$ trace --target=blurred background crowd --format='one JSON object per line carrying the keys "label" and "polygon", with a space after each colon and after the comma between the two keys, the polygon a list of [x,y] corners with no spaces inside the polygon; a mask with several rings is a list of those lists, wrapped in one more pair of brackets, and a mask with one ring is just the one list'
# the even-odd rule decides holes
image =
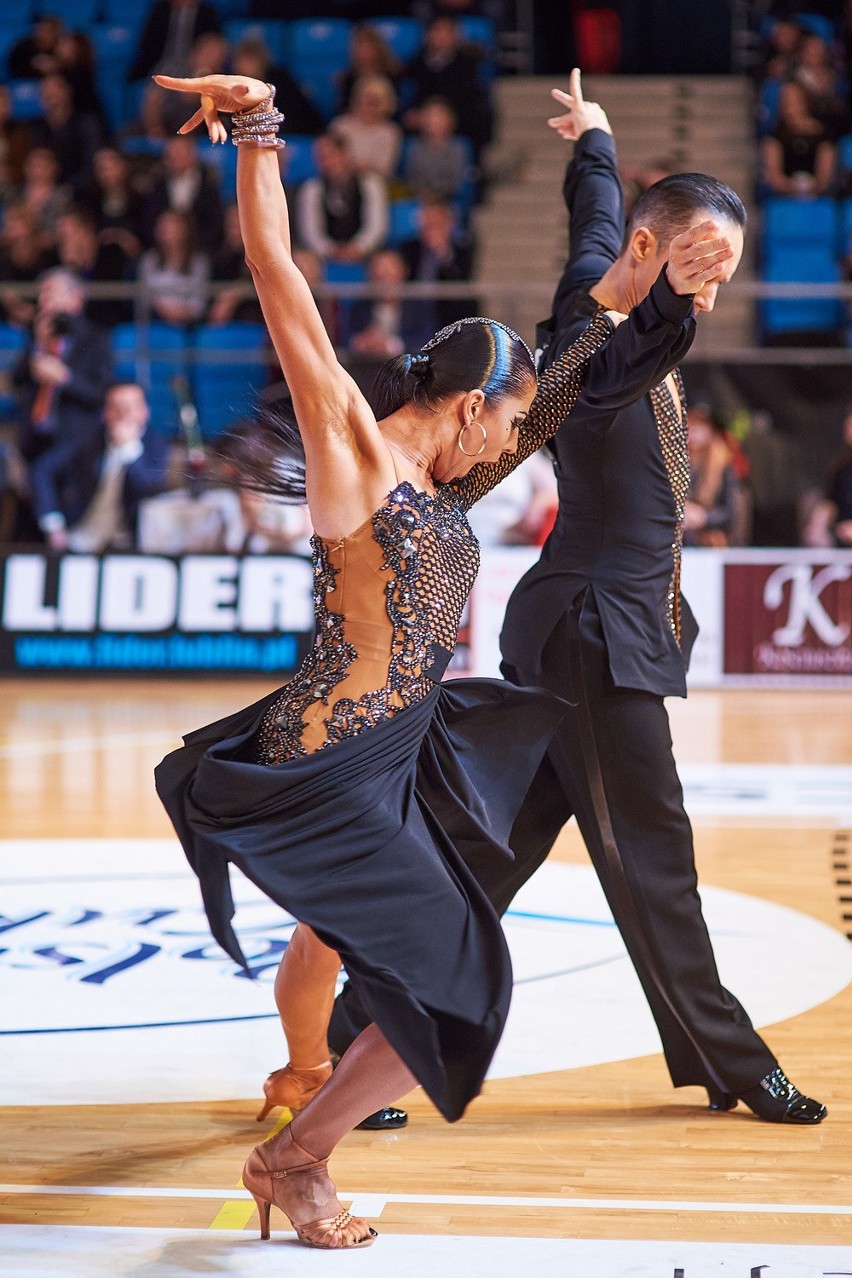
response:
{"label": "blurred background crowd", "polygon": [[[187,103],[152,84],[151,74],[238,73],[275,84],[285,121],[282,178],[289,194],[298,262],[316,293],[330,336],[366,388],[380,360],[418,347],[439,327],[480,310],[478,212],[501,184],[523,183],[525,157],[502,144],[497,84],[515,69],[507,56],[522,6],[487,0],[309,4],[265,0],[17,0],[0,19],[0,543],[43,543],[57,551],[306,550],[310,532],[304,513],[238,490],[234,461],[247,431],[265,431],[253,409],[280,394],[244,256],[235,201],[236,147],[211,147],[203,132],[178,137]],[[763,208],[757,268],[765,281],[839,282],[852,274],[851,4],[751,5],[755,118],[753,197]],[[734,414],[698,395],[689,412],[689,444],[694,473],[685,515],[689,545],[777,544],[797,538],[811,545],[852,545],[852,410],[835,440],[838,453],[822,485],[788,495],[791,462],[764,413]],[[593,71],[643,70],[640,46],[628,41],[627,5],[565,3],[531,6],[536,71],[577,59]],[[556,493],[549,463],[537,456],[474,514],[484,544],[541,543],[552,521]],[[764,302],[755,341],[844,344],[849,316],[843,297]],[[669,157],[624,171],[627,201],[673,167]],[[793,514],[777,526],[765,512],[780,505]],[[554,28],[567,38],[556,53],[547,36]]]}

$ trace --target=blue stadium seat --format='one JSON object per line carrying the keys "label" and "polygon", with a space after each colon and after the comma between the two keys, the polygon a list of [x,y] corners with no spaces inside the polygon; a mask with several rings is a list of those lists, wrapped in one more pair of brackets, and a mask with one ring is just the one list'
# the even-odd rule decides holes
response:
{"label": "blue stadium seat", "polygon": [[18,30],[12,29],[0,28],[0,76],[5,81],[7,77],[7,60],[9,52],[19,39],[21,34]]}
{"label": "blue stadium seat", "polygon": [[131,323],[118,325],[111,331],[115,377],[135,379],[145,388],[151,411],[150,429],[158,434],[172,436],[179,432],[178,404],[172,386],[173,378],[187,375],[187,334],[185,329],[159,322],[153,322],[149,325]]}
{"label": "blue stadium seat", "polygon": [[492,19],[481,16],[461,16],[457,19],[459,28],[465,40],[479,45],[489,53],[495,53],[497,48],[496,25]]}
{"label": "blue stadium seat", "polygon": [[389,207],[389,225],[387,239],[388,245],[397,245],[406,241],[416,238],[419,232],[419,217],[420,205],[418,201],[413,199],[394,200]]}
{"label": "blue stadium seat", "polygon": [[209,352],[231,353],[242,357],[239,361],[199,362],[193,365],[192,377],[201,433],[206,437],[219,436],[236,418],[250,416],[253,412],[260,393],[269,378],[269,367],[265,357],[268,350],[265,325],[260,324],[232,323],[219,326],[201,326],[196,331],[196,346],[202,357]]}
{"label": "blue stadium seat", "polygon": [[804,30],[819,36],[829,44],[833,43],[837,36],[837,30],[833,21],[829,18],[820,14],[806,13],[798,13],[794,15],[796,23]]}
{"label": "blue stadium seat", "polygon": [[211,0],[211,1],[222,19],[233,19],[246,18],[249,16],[251,7],[251,0]]}
{"label": "blue stadium seat", "polygon": [[[845,327],[845,308],[840,300],[829,298],[791,298],[769,298],[761,303],[760,310],[764,338],[793,332],[814,333],[836,332]],[[835,283],[841,281],[840,267],[834,257],[816,250],[791,248],[781,256],[767,263],[762,276],[767,282],[808,284]]]}
{"label": "blue stadium seat", "polygon": [[424,23],[415,18],[405,17],[379,17],[370,20],[369,25],[377,30],[395,55],[403,62],[408,62],[422,47],[424,32]]}
{"label": "blue stadium seat", "polygon": [[[26,343],[26,335],[23,330],[7,324],[0,324],[0,373],[7,374],[13,369]],[[16,402],[13,394],[0,392],[0,418],[7,418],[16,412]]]}
{"label": "blue stadium seat", "polygon": [[264,20],[229,20],[224,23],[224,33],[233,46],[247,37],[261,37],[270,51],[273,63],[281,63],[285,58],[289,43],[287,24],[282,20],[274,19]]}
{"label": "blue stadium seat", "polygon": [[782,82],[776,79],[767,79],[760,86],[758,98],[757,117],[758,132],[760,136],[766,136],[774,130],[778,121],[780,94]]}
{"label": "blue stadium seat", "polygon": [[283,155],[283,178],[286,186],[296,186],[310,178],[319,176],[314,153],[314,138],[302,135],[285,135],[286,145]]}
{"label": "blue stadium seat", "polygon": [[130,156],[149,156],[158,157],[163,154],[165,147],[165,138],[150,138],[144,135],[129,136],[121,140],[120,148],[123,153]]}
{"label": "blue stadium seat", "polygon": [[323,266],[323,280],[329,284],[355,284],[366,283],[368,276],[368,270],[363,262],[346,262],[326,261]]}
{"label": "blue stadium seat", "polygon": [[197,143],[199,157],[202,163],[218,176],[221,197],[225,203],[233,202],[236,197],[237,148],[229,140],[224,144],[213,144],[205,137],[201,137]]}
{"label": "blue stadium seat", "polygon": [[40,86],[40,80],[21,79],[8,81],[11,99],[12,117],[17,120],[28,120],[41,116]]}
{"label": "blue stadium seat", "polygon": [[766,199],[763,208],[763,243],[764,257],[768,259],[788,246],[819,248],[828,253],[833,253],[837,240],[837,206],[834,200],[827,198],[801,199],[778,196]]}
{"label": "blue stadium seat", "polygon": [[838,141],[837,161],[838,165],[838,169],[841,174],[852,172],[852,134],[847,134]]}
{"label": "blue stadium seat", "polygon": [[290,68],[303,90],[327,122],[340,110],[340,77],[343,69],[338,62],[322,62],[316,61],[302,66]]}
{"label": "blue stadium seat", "polygon": [[100,0],[50,0],[43,4],[39,3],[35,5],[36,12],[43,12],[61,18],[66,26],[76,29],[85,29],[92,25],[99,15],[101,8]]}
{"label": "blue stadium seat", "polygon": [[126,72],[135,56],[138,44],[138,28],[129,22],[120,24],[98,24],[90,28],[88,34],[93,44],[96,56],[98,76],[106,76],[111,79],[125,76]]}
{"label": "blue stadium seat", "polygon": [[839,255],[843,257],[852,256],[852,197],[843,200],[840,207],[839,230]]}
{"label": "blue stadium seat", "polygon": [[342,69],[348,65],[349,55],[349,42],[352,25],[348,20],[340,18],[324,18],[320,19],[298,19],[290,23],[289,55],[292,59],[292,65],[302,71],[308,62],[333,63]]}
{"label": "blue stadium seat", "polygon": [[133,26],[138,31],[143,27],[152,6],[151,0],[101,0],[100,8],[102,20],[108,25]]}

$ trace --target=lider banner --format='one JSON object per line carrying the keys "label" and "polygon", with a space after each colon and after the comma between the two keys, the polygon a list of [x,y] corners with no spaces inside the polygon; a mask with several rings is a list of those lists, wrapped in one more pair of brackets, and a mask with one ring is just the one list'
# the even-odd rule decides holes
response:
{"label": "lider banner", "polygon": [[[286,680],[310,645],[313,623],[313,576],[310,562],[297,556],[204,554],[175,557],[129,554],[55,556],[38,550],[11,550],[0,556],[0,673],[135,674],[265,674]],[[682,586],[702,629],[692,654],[690,686],[852,686],[852,550],[685,550]],[[466,612],[449,675],[496,676],[499,672],[499,635],[508,596],[539,553],[533,548],[485,549],[480,574]]]}
{"label": "lider banner", "polygon": [[88,673],[291,672],[310,642],[313,627],[312,572],[308,560],[290,556],[189,555],[181,558],[125,554],[56,556],[30,551],[7,553],[2,559],[2,607],[0,611],[0,666],[4,671]]}

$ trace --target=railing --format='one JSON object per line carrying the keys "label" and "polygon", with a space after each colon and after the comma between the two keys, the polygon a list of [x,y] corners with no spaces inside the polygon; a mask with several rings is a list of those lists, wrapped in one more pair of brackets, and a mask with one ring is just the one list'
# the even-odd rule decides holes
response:
{"label": "railing", "polygon": [[[313,291],[318,303],[385,297],[434,301],[477,298],[482,311],[518,329],[525,328],[531,308],[546,316],[553,296],[553,284],[531,282],[520,287],[515,283],[476,279],[459,283],[407,283],[393,290],[368,283],[321,284]],[[701,349],[691,357],[722,362],[752,362],[800,364],[852,363],[852,347],[735,345],[713,344],[711,350]],[[720,313],[732,302],[745,299],[756,303],[773,299],[799,300],[836,300],[848,307],[848,323],[852,323],[852,282],[820,284],[774,283],[743,279],[729,283],[720,294],[718,305]],[[146,289],[135,283],[87,283],[86,296],[93,300],[133,301],[140,340],[135,353],[142,358],[178,359],[175,350],[156,350],[145,337],[151,303]],[[257,350],[203,351],[192,347],[190,326],[188,347],[180,353],[180,359],[199,364],[245,363],[248,356],[257,361]],[[256,296],[250,282],[227,281],[207,284],[210,299],[226,292],[249,300]],[[37,284],[1,284],[0,294],[14,295],[25,300],[35,300]],[[0,354],[8,368],[9,356],[16,353],[0,339]],[[701,333],[712,332],[713,319],[702,320]],[[270,364],[276,363],[271,349],[267,357]]]}

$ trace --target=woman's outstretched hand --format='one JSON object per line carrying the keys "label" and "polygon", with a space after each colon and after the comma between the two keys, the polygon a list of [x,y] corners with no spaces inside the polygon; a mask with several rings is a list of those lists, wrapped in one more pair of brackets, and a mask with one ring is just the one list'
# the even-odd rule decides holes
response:
{"label": "woman's outstretched hand", "polygon": [[203,122],[206,126],[211,142],[225,142],[227,138],[226,130],[219,117],[220,112],[231,113],[249,109],[260,104],[269,94],[269,85],[259,80],[229,75],[214,75],[192,78],[179,78],[162,75],[152,77],[158,85],[169,90],[200,95],[202,105],[184,124],[178,132],[185,134],[190,132]]}

